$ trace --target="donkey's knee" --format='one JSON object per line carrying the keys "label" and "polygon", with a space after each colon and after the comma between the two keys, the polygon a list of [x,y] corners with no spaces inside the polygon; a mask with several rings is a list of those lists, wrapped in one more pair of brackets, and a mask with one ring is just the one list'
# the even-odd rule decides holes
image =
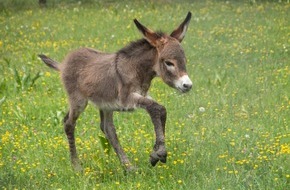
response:
{"label": "donkey's knee", "polygon": [[166,108],[163,106],[156,103],[154,103],[148,106],[147,107],[146,109],[148,113],[149,113],[151,117],[158,117],[162,118],[166,117],[167,111],[166,113]]}
{"label": "donkey's knee", "polygon": [[166,119],[167,112],[165,107],[161,105],[158,105],[158,109],[160,114],[160,117],[163,118],[165,117]]}
{"label": "donkey's knee", "polygon": [[167,112],[165,107],[163,105],[161,109],[160,107],[160,113],[161,121],[165,123],[163,124],[165,125],[166,118],[167,116]]}
{"label": "donkey's knee", "polygon": [[74,133],[75,124],[74,119],[73,121],[70,117],[70,112],[68,112],[64,118],[63,120],[64,130],[67,135],[72,135],[70,134]]}
{"label": "donkey's knee", "polygon": [[74,134],[75,124],[72,124],[67,122],[65,123],[64,124],[64,130],[66,134],[68,137],[73,135]]}

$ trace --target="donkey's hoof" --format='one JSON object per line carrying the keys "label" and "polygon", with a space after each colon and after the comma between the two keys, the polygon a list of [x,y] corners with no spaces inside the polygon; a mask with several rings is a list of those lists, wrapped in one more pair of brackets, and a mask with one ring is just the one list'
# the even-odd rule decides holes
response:
{"label": "donkey's hoof", "polygon": [[150,157],[150,162],[153,167],[156,166],[157,162],[158,164],[159,159],[156,153],[155,152],[151,154]]}
{"label": "donkey's hoof", "polygon": [[151,153],[150,158],[150,162],[153,167],[159,162],[157,161],[161,161],[162,163],[166,163],[167,153],[166,151],[160,151],[158,152],[159,151]]}
{"label": "donkey's hoof", "polygon": [[77,164],[73,164],[73,168],[76,172],[80,172],[84,170],[83,169],[82,167],[78,162]]}
{"label": "donkey's hoof", "polygon": [[136,166],[132,166],[125,168],[125,172],[124,170],[125,174],[133,174],[140,173],[139,168],[135,167]]}
{"label": "donkey's hoof", "polygon": [[165,156],[161,157],[160,156],[160,160],[162,163],[166,163],[167,159],[167,157]]}
{"label": "donkey's hoof", "polygon": [[134,166],[130,165],[132,166],[127,166],[125,170],[127,173],[132,173],[138,171],[138,168]]}
{"label": "donkey's hoof", "polygon": [[77,172],[79,172],[83,171],[83,169],[81,165],[79,160],[77,159],[75,159],[71,161],[73,169]]}

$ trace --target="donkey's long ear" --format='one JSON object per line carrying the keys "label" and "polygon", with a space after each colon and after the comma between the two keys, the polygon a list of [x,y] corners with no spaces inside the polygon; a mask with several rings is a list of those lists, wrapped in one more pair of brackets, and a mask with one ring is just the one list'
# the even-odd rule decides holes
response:
{"label": "donkey's long ear", "polygon": [[191,12],[188,12],[188,13],[185,19],[180,25],[179,27],[172,32],[170,36],[177,39],[180,43],[182,41],[185,36],[185,34],[187,30],[191,17]]}
{"label": "donkey's long ear", "polygon": [[144,37],[151,45],[156,46],[157,46],[157,40],[161,37],[158,34],[142,25],[137,19],[134,19],[134,22],[139,31],[143,34]]}

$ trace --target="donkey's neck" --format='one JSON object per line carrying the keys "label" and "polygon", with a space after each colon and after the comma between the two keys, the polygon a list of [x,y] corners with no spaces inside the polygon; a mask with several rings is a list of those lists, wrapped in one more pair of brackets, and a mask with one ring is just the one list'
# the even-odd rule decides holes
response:
{"label": "donkey's neck", "polygon": [[128,71],[128,73],[124,73],[125,75],[128,74],[134,77],[135,75],[134,80],[139,83],[144,90],[147,91],[150,85],[152,79],[156,76],[156,72],[154,71],[154,67],[157,63],[158,57],[158,53],[155,47],[154,47],[148,43],[145,39],[142,39],[131,43],[117,52],[117,56],[119,56],[119,58],[120,62],[117,63],[119,68],[124,71]]}

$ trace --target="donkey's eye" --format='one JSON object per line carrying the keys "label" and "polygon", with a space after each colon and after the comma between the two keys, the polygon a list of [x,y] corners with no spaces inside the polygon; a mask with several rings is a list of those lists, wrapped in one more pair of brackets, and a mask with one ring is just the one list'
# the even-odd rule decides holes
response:
{"label": "donkey's eye", "polygon": [[174,67],[174,64],[173,63],[169,61],[165,61],[165,65],[169,67]]}

